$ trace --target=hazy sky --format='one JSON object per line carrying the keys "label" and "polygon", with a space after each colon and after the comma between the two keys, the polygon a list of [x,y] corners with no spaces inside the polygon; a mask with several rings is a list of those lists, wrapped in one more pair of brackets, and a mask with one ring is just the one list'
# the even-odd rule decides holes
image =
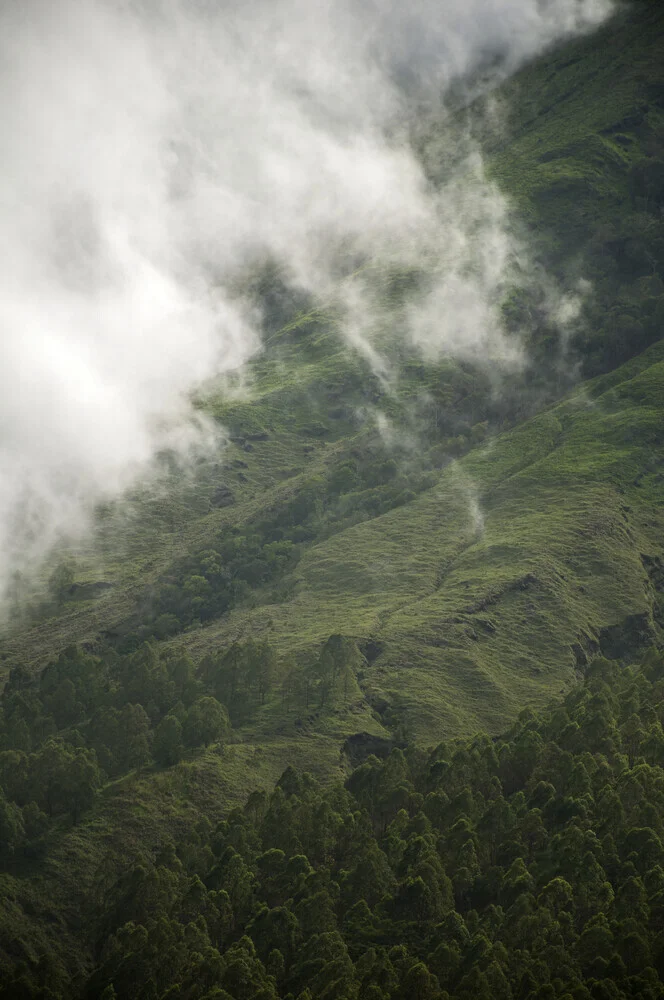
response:
{"label": "hazy sky", "polygon": [[[407,263],[437,257],[439,278],[428,299],[400,319],[404,333],[428,352],[499,356],[507,350],[494,314],[513,248],[504,198],[484,180],[481,159],[469,142],[460,173],[434,193],[401,135],[413,101],[442,102],[451,83],[489,65],[504,76],[557,39],[595,26],[610,13],[610,0],[338,0],[255,0],[233,5],[212,0],[23,0],[0,9],[0,237],[3,249],[0,297],[0,587],[12,568],[29,566],[59,534],[79,531],[94,500],[115,495],[146,472],[154,452],[169,443],[187,452],[207,431],[193,425],[188,393],[208,377],[241,365],[260,348],[253,305],[232,296],[233,278],[253,253],[268,251],[286,264],[294,282],[324,298],[337,288],[335,262],[340,246],[363,255],[388,253]],[[345,293],[348,341],[370,352],[371,306],[361,295]]]}

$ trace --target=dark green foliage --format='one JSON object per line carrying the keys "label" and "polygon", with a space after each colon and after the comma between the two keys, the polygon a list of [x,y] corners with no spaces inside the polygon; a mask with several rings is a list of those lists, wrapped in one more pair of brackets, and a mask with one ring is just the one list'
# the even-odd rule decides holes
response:
{"label": "dark green foliage", "polygon": [[90,806],[101,783],[101,778],[95,752],[81,748],[75,748],[59,739],[51,738],[36,753],[29,755],[27,760],[28,780],[27,784],[31,797],[49,817],[69,812],[75,824],[82,811]]}
{"label": "dark green foliage", "polygon": [[169,766],[178,763],[181,757],[183,747],[182,738],[182,726],[176,715],[168,715],[161,722],[155,731],[154,744],[154,755],[157,762],[165,766]]}
{"label": "dark green foliage", "polygon": [[205,548],[174,563],[156,585],[147,592],[137,615],[141,622],[136,631],[127,633],[118,644],[123,652],[131,651],[145,639],[161,639],[179,632],[194,621],[205,622],[222,614],[247,597],[252,589],[265,584],[278,577],[297,562],[299,552],[291,537],[306,519],[318,493],[313,485],[309,490],[303,490],[296,499],[297,508],[285,514],[277,512],[271,521],[248,527],[242,534],[239,530],[224,531]]}
{"label": "dark green foliage", "polygon": [[[129,867],[94,934],[98,964],[86,987],[85,996],[174,997],[276,998],[301,996],[379,1000],[558,997],[664,997],[664,774],[661,763],[650,762],[664,718],[664,658],[651,650],[640,667],[622,668],[602,658],[593,660],[583,684],[558,705],[538,716],[527,710],[504,737],[443,744],[430,753],[394,749],[384,762],[370,757],[344,784],[323,788],[308,775],[287,769],[271,796],[256,793],[215,828],[203,820],[175,846]],[[29,757],[3,755],[1,774],[8,789],[13,766],[26,767],[37,800],[47,810],[81,810],[95,787],[94,762],[88,752],[51,739]],[[39,805],[20,807],[0,797],[0,846],[5,864],[40,827]],[[186,718],[195,720],[197,738],[215,738],[223,711],[211,695],[195,700]],[[181,745],[178,718],[168,714],[157,727],[154,746],[166,755]],[[36,968],[25,967],[28,996],[38,977]],[[331,639],[325,650],[332,658],[342,645]]]}
{"label": "dark green foliage", "polygon": [[257,642],[250,640],[245,643],[234,643],[226,650],[216,656],[207,657],[201,665],[201,674],[204,682],[228,708],[233,722],[246,720],[258,706],[264,704],[267,696],[273,689],[278,673],[278,666],[275,652],[266,641]]}
{"label": "dark green foliage", "polygon": [[[161,657],[155,646],[146,643],[134,652],[121,657],[107,649],[103,658],[70,648],[35,677],[20,667],[13,668],[0,700],[0,793],[3,797],[3,835],[9,849],[24,843],[30,853],[52,818],[68,813],[75,825],[92,802],[105,777],[114,778],[155,761],[166,767],[179,762],[185,745],[195,747],[217,741],[228,734],[230,726],[227,710],[212,693],[205,679],[197,680],[195,666],[186,654],[172,651]],[[273,652],[266,643],[252,645],[249,671],[258,701],[266,699],[277,663]]]}
{"label": "dark green foliage", "polygon": [[6,799],[4,792],[0,788],[0,857],[4,859],[12,855],[17,847],[22,844],[25,832],[23,819],[21,811],[16,804]]}
{"label": "dark green foliage", "polygon": [[211,742],[219,740],[229,730],[229,722],[228,715],[223,705],[212,696],[204,696],[194,703],[187,714],[183,727],[183,735],[185,742],[188,746],[208,746]]}

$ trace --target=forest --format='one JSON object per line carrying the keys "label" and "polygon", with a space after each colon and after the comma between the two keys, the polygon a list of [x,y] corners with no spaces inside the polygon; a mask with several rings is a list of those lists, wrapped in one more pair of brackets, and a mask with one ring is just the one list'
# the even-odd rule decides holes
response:
{"label": "forest", "polygon": [[[187,998],[206,1000],[326,997],[332,1000],[407,998],[656,998],[664,995],[664,658],[652,649],[636,667],[596,657],[581,683],[560,703],[538,713],[526,709],[503,736],[452,740],[427,751],[413,744],[370,755],[342,782],[323,785],[310,774],[287,767],[272,792],[257,791],[214,826],[206,817],[126,865],[120,878],[86,900],[85,924],[96,966],[89,976],[73,982],[58,953],[45,952],[36,967],[4,958],[2,997],[23,998],[61,996]],[[91,804],[100,784],[95,754],[70,733],[47,736],[36,753],[1,752],[3,862],[11,871],[17,854],[38,858],[49,821],[68,810],[73,824]],[[148,714],[139,703],[93,716],[98,756],[113,774],[148,764],[151,750],[162,765],[175,764],[183,746],[223,739],[229,721],[216,699],[190,692],[182,726],[175,708],[151,733]],[[45,704],[58,713],[58,690],[77,679],[77,698],[85,699],[92,658],[73,652],[51,669],[51,683],[67,673]],[[149,710],[169,682],[179,694],[196,683],[182,662],[160,672],[152,663]],[[16,718],[18,702],[40,704],[14,676],[3,706],[6,727]],[[35,715],[32,731],[54,729],[64,719]]]}

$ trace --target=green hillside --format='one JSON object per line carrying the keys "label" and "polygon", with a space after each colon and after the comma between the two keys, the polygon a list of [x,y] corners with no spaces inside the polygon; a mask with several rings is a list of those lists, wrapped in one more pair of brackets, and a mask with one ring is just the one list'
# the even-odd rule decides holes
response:
{"label": "green hillside", "polygon": [[[643,1],[624,8],[599,32],[553,50],[519,73],[476,107],[488,173],[514,205],[514,226],[536,269],[562,289],[582,290],[582,313],[567,337],[550,323],[537,285],[515,283],[503,302],[508,330],[525,341],[527,365],[515,371],[448,359],[425,363],[417,351],[383,336],[393,372],[384,380],[342,338],[335,310],[294,295],[276,265],[264,265],[246,278],[265,311],[264,351],[241,373],[204,392],[196,405],[220,429],[220,450],[185,475],[163,456],[158,478],[97,512],[95,535],[76,552],[56,555],[36,584],[15,578],[11,619],[1,638],[0,799],[0,997],[140,997],[201,1000],[368,1000],[496,996],[503,999],[662,997],[660,737],[649,699],[659,699],[664,611],[664,7]],[[386,306],[406,300],[421,276],[375,261],[344,280],[368,281]],[[443,182],[449,122],[432,116],[421,121],[416,140],[434,181]],[[602,868],[589,890],[572,856],[582,842]],[[497,795],[512,817],[495,843],[486,818]],[[614,743],[598,742],[591,712],[600,696],[612,702],[603,717]],[[370,852],[378,886],[361,882],[356,852]],[[623,927],[629,893],[652,909]],[[532,923],[542,898],[552,912],[546,933]],[[649,782],[650,808],[631,802],[637,782]],[[420,897],[417,879],[440,887],[435,902]],[[547,769],[560,752],[571,758],[556,778]],[[316,948],[339,976],[314,970]],[[156,961],[162,950],[174,963],[160,980]],[[281,883],[269,865],[284,862],[290,874]],[[647,867],[636,855],[647,840]],[[634,951],[618,944],[632,933]],[[541,969],[563,967],[557,979]]]}
{"label": "green hillside", "polygon": [[657,600],[647,569],[661,558],[662,520],[661,476],[664,415],[664,353],[659,345],[614,376],[610,389],[599,379],[558,405],[446,466],[432,486],[408,503],[309,546],[288,579],[289,600],[231,612],[229,616],[184,638],[195,659],[228,639],[266,633],[281,653],[291,652],[340,632],[362,645],[374,641],[382,651],[363,671],[362,687],[370,702],[394,704],[415,736],[430,741],[478,727],[494,730],[523,705],[541,702],[573,681],[576,667],[607,638],[602,631],[616,625],[629,629],[629,616],[642,616],[643,632],[654,638]]}

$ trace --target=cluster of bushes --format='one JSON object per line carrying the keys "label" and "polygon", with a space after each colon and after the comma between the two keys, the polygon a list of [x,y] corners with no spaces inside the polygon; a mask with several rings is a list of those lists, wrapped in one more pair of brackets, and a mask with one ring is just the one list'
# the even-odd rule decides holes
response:
{"label": "cluster of bushes", "polygon": [[251,720],[258,707],[264,705],[268,696],[278,697],[287,711],[301,712],[333,706],[339,702],[345,703],[357,694],[357,676],[366,662],[354,641],[340,635],[333,635],[319,648],[305,652],[298,658],[290,657],[279,662],[275,653],[267,641],[249,640],[243,643],[233,643],[228,649],[205,657],[199,666],[199,675],[207,690],[213,692],[228,708],[231,720],[235,726]]}
{"label": "cluster of bushes", "polygon": [[147,639],[163,639],[178,633],[196,621],[203,623],[222,614],[250,595],[253,589],[278,578],[298,561],[299,548],[287,537],[269,539],[264,532],[250,529],[242,534],[238,529],[222,533],[211,546],[175,561],[165,575],[145,594],[139,611],[140,625],[120,640],[119,648],[123,653],[135,648]]}

